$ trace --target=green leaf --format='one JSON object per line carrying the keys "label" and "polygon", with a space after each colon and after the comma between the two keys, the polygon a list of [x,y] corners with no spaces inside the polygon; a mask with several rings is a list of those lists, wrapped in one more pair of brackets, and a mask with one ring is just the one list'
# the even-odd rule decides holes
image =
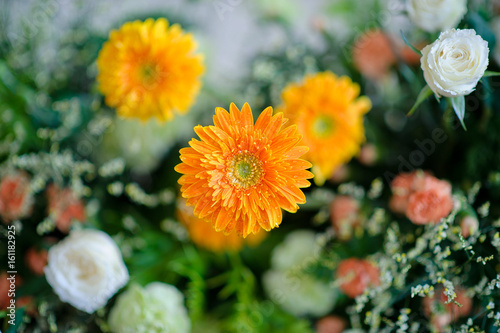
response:
{"label": "green leaf", "polygon": [[463,96],[456,96],[458,97],[454,97],[450,98],[453,108],[463,127],[465,131],[467,131],[466,127],[463,120],[464,120],[465,112],[465,97]]}
{"label": "green leaf", "polygon": [[354,2],[348,1],[340,1],[330,5],[327,9],[328,12],[334,15],[339,15],[353,12],[356,10],[356,6]]}
{"label": "green leaf", "polygon": [[422,56],[422,54],[420,50],[419,50],[411,44],[408,41],[405,36],[403,31],[402,30],[400,31],[402,36],[403,40],[407,46],[411,48],[414,52],[421,56]]}
{"label": "green leaf", "polygon": [[489,71],[485,71],[484,75],[482,76],[485,77],[500,76],[500,72]]}
{"label": "green leaf", "polygon": [[415,103],[407,115],[408,117],[412,115],[421,103],[425,100],[431,95],[432,95],[432,91],[428,85],[425,85],[420,92]]}

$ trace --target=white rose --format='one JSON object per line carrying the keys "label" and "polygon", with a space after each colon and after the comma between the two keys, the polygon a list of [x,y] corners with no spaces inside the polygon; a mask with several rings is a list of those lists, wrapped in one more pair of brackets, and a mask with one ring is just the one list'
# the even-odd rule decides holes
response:
{"label": "white rose", "polygon": [[111,331],[115,333],[140,333],[159,332],[182,333],[189,333],[191,324],[185,307],[183,294],[178,290],[174,286],[159,282],[154,282],[149,284],[144,288],[136,284],[131,285],[124,293],[119,296],[109,315],[109,323]]}
{"label": "white rose", "polygon": [[338,290],[331,287],[328,283],[318,280],[313,276],[306,273],[299,272],[295,272],[291,270],[271,270],[264,273],[262,280],[264,289],[266,293],[274,303],[278,304],[286,311],[296,316],[302,316],[311,315],[317,317],[323,316],[332,310],[339,295]]}
{"label": "white rose", "polygon": [[409,17],[414,24],[426,31],[431,32],[435,32],[445,30],[456,27],[467,11],[467,0],[407,0],[407,9]]}
{"label": "white rose", "polygon": [[102,231],[94,230],[80,230],[71,232],[69,236],[51,248],[48,253],[48,264],[44,269],[46,278],[48,282],[62,301],[66,302],[83,311],[90,313],[106,305],[108,299],[127,283],[129,277],[127,269],[124,263],[119,249],[111,237]]}
{"label": "white rose", "polygon": [[488,65],[488,53],[489,55],[488,43],[481,38],[473,29],[463,30],[458,30],[452,29],[441,33],[438,39],[433,43],[427,46],[422,50],[421,67],[424,73],[424,77],[428,85],[436,95],[450,97],[469,95],[475,88],[478,82],[482,77]]}

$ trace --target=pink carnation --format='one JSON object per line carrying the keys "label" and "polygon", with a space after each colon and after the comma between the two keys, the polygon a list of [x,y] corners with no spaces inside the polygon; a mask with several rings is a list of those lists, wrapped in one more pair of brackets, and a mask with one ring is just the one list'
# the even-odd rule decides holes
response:
{"label": "pink carnation", "polygon": [[410,195],[406,212],[407,217],[415,224],[437,223],[443,218],[449,215],[453,207],[453,202],[451,194],[451,186],[448,182],[436,179],[430,175],[426,180],[422,189],[416,191]]}
{"label": "pink carnation", "polygon": [[68,188],[61,189],[52,183],[47,189],[48,205],[49,214],[53,216],[55,220],[57,228],[62,232],[67,233],[69,232],[73,220],[83,222],[86,218],[84,203],[78,198],[77,198],[72,190]]}
{"label": "pink carnation", "polygon": [[406,212],[406,208],[408,205],[408,199],[412,191],[413,187],[413,182],[418,175],[414,172],[410,173],[401,173],[391,182],[392,196],[389,202],[389,206],[393,212],[403,214]]}
{"label": "pink carnation", "polygon": [[29,191],[29,186],[30,182],[29,177],[25,172],[17,172],[15,173],[6,175],[0,182],[0,217],[6,222],[8,222],[28,216],[31,212],[33,204],[33,197]]}
{"label": "pink carnation", "polygon": [[336,316],[331,316],[331,315],[323,318],[318,321],[316,325],[316,333],[339,333],[343,332],[346,327],[346,321],[340,317]]}
{"label": "pink carnation", "polygon": [[397,213],[404,213],[413,223],[418,224],[437,223],[443,218],[449,215],[453,207],[451,191],[451,185],[446,181],[440,180],[427,173],[420,171],[416,171],[411,173],[403,173],[397,176],[392,183],[391,187],[393,194],[389,204],[391,210]]}
{"label": "pink carnation", "polygon": [[28,249],[25,255],[25,261],[28,267],[37,275],[43,275],[44,273],[44,267],[46,266],[48,258],[48,253],[45,249],[37,250],[35,248],[31,248],[29,249]]}
{"label": "pink carnation", "polygon": [[472,299],[468,296],[463,288],[459,287],[455,289],[457,296],[454,300],[462,305],[459,306],[453,302],[446,304],[448,298],[440,287],[437,291],[438,297],[434,296],[424,298],[423,303],[423,310],[426,315],[431,318],[431,322],[437,331],[444,332],[446,327],[451,323],[457,321],[460,317],[464,317],[469,315],[472,309]]}
{"label": "pink carnation", "polygon": [[361,147],[361,149],[359,153],[358,160],[363,164],[367,166],[371,166],[374,165],[378,158],[378,154],[376,146],[368,143]]}
{"label": "pink carnation", "polygon": [[354,258],[350,258],[345,260],[341,261],[337,269],[336,277],[341,280],[340,288],[348,297],[354,298],[362,294],[369,287],[379,285],[380,282],[379,277],[379,268],[369,261]]}
{"label": "pink carnation", "polygon": [[330,216],[333,227],[339,236],[340,239],[348,239],[352,237],[353,229],[355,226],[359,225],[360,221],[360,217],[359,216],[360,210],[358,201],[349,196],[336,196],[330,205]]}
{"label": "pink carnation", "polygon": [[[9,291],[11,288],[11,282],[10,278],[13,274],[8,274],[5,272],[1,272],[0,275],[0,310],[3,310],[7,308],[11,303],[11,299],[9,296]],[[14,284],[17,290],[17,287],[21,286],[22,282],[21,276],[15,275]]]}
{"label": "pink carnation", "polygon": [[391,41],[387,34],[377,29],[378,30],[367,31],[359,38],[356,40],[353,48],[352,57],[354,65],[363,75],[375,81],[383,79],[389,71],[390,67],[396,63],[396,57],[393,50]]}

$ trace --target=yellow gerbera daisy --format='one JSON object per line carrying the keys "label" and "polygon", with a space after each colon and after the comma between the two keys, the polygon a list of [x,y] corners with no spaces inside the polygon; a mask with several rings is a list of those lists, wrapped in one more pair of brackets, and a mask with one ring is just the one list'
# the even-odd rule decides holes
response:
{"label": "yellow gerbera daisy", "polygon": [[222,108],[215,108],[214,126],[196,126],[194,129],[201,141],[194,139],[189,142],[191,147],[180,149],[180,158],[182,162],[175,167],[176,171],[183,174],[180,178],[182,196],[187,199],[187,205],[194,206],[194,215],[211,222],[217,231],[223,231],[228,234],[235,229],[238,234],[245,237],[249,234],[258,232],[261,228],[267,231],[280,225],[282,218],[281,208],[295,213],[299,207],[297,203],[305,203],[305,197],[300,188],[310,186],[309,180],[313,175],[307,170],[312,164],[298,158],[308,151],[307,147],[297,145],[301,138],[297,133],[296,125],[280,130],[285,121],[282,112],[273,116],[271,106],[264,110],[254,125],[252,112],[248,104],[244,105],[241,111],[232,103],[229,113]]}
{"label": "yellow gerbera daisy", "polygon": [[290,84],[282,92],[283,104],[279,108],[290,121],[298,126],[298,131],[303,137],[303,144],[309,147],[309,152],[303,157],[313,164],[312,170],[316,184],[322,185],[327,178],[331,177],[338,167],[347,162],[359,152],[361,143],[365,141],[363,121],[363,116],[371,107],[371,101],[366,96],[358,97],[360,90],[359,85],[354,83],[347,76],[339,77],[329,71],[306,76],[303,82],[299,84]]}
{"label": "yellow gerbera daisy", "polygon": [[195,54],[196,43],[193,37],[189,34],[184,33],[180,26],[176,24],[170,26],[167,20],[162,18],[157,20],[149,19],[143,22],[139,21],[125,23],[119,30],[113,30],[110,34],[109,40],[104,43],[97,60],[99,89],[105,96],[106,105],[117,108],[118,114],[124,117],[132,117],[144,120],[155,117],[161,120],[169,120],[173,118],[175,112],[184,113],[188,111],[200,89],[201,85],[200,77],[204,71],[202,56]]}
{"label": "yellow gerbera daisy", "polygon": [[200,247],[204,248],[210,251],[219,253],[226,251],[240,251],[244,244],[251,246],[256,246],[265,238],[266,234],[262,230],[256,234],[251,234],[245,239],[239,236],[234,232],[226,235],[222,232],[217,232],[214,228],[212,224],[197,217],[193,214],[194,212],[193,207],[187,207],[185,199],[178,199],[177,214],[179,220],[186,226],[189,236],[193,243]]}

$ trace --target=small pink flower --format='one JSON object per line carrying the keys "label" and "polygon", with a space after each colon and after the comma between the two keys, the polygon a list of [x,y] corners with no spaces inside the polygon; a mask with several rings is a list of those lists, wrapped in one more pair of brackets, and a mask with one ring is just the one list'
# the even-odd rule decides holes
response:
{"label": "small pink flower", "polygon": [[397,195],[393,195],[390,200],[389,203],[389,207],[392,211],[396,213],[403,214],[405,213],[408,205],[408,196]]}
{"label": "small pink flower", "polygon": [[346,321],[340,317],[331,315],[323,318],[318,321],[316,325],[316,333],[339,333],[343,332],[346,327]]}
{"label": "small pink flower", "polygon": [[332,176],[331,175],[330,181],[337,184],[341,183],[345,181],[349,178],[350,174],[350,171],[348,167],[344,164],[340,166],[339,166]]}
{"label": "small pink flower", "polygon": [[451,323],[451,319],[449,314],[443,313],[442,314],[438,314],[433,316],[430,322],[435,331],[442,333],[448,332],[446,331],[450,328],[447,326]]}
{"label": "small pink flower", "polygon": [[[409,65],[413,66],[420,65],[420,62],[421,56],[411,49],[410,47],[403,43],[398,43],[398,45],[396,45],[397,50],[396,50],[399,58]],[[429,44],[429,42],[423,41],[421,42],[417,42],[415,46],[416,48],[420,50],[424,48],[425,46]]]}
{"label": "small pink flower", "polygon": [[464,317],[469,315],[472,309],[472,299],[466,295],[466,291],[462,288],[458,287],[454,289],[457,296],[454,300],[462,305],[459,306],[453,302],[446,304],[448,298],[440,287],[436,292],[439,297],[433,296],[424,298],[423,303],[424,314],[432,319],[431,320],[432,325],[440,332],[444,332],[446,327],[451,323],[457,321],[460,317]]}
{"label": "small pink flower", "polygon": [[336,278],[342,280],[340,288],[348,297],[354,298],[362,294],[368,287],[375,286],[380,284],[378,267],[369,261],[354,258],[350,258],[340,262],[337,269]]}
{"label": "small pink flower", "polygon": [[340,239],[347,240],[351,238],[353,233],[353,229],[360,224],[360,217],[359,215],[360,211],[359,202],[351,197],[339,195],[335,197],[335,198],[330,205],[330,216],[333,227],[337,233]]}
{"label": "small pink flower", "polygon": [[35,301],[34,297],[30,296],[23,296],[16,299],[16,307],[19,308],[25,308],[25,313],[32,317],[36,316],[38,311],[37,312],[37,308],[35,305]]}
{"label": "small pink flower", "polygon": [[9,284],[10,286],[9,280],[7,280],[8,275],[4,272],[3,272],[1,273],[0,274],[0,310],[6,309],[8,305],[9,306],[10,302],[10,298],[8,297],[9,289]]}
{"label": "small pink flower", "polygon": [[438,179],[427,173],[420,171],[416,171],[411,173],[402,173],[395,178],[391,185],[393,195],[390,200],[389,205],[390,209],[397,213],[405,214],[413,223],[418,224],[436,223],[450,213],[453,207],[453,202],[451,194],[451,186],[448,182]]}
{"label": "small pink flower", "polygon": [[394,195],[391,197],[389,205],[392,211],[396,213],[404,214],[406,211],[409,196],[412,192],[415,179],[418,173],[415,172],[411,173],[401,173],[392,181],[391,185],[391,189]]}
{"label": "small pink flower", "polygon": [[362,74],[372,80],[376,81],[385,78],[389,71],[390,67],[396,63],[396,57],[392,47],[391,41],[387,34],[377,29],[378,30],[367,31],[359,38],[355,42],[352,53],[352,57],[354,65]]}
{"label": "small pink flower", "polygon": [[477,231],[479,227],[479,223],[477,218],[473,216],[469,215],[468,215],[461,219],[460,224],[461,231],[464,238],[468,238],[471,234],[473,234]]}
{"label": "small pink flower", "polygon": [[15,173],[4,176],[0,183],[0,215],[5,223],[28,216],[31,212],[33,204],[33,197],[29,190],[30,181],[28,175],[24,172],[15,172]]}
{"label": "small pink flower", "polygon": [[64,233],[68,233],[72,224],[73,220],[84,222],[86,218],[85,209],[83,202],[75,196],[74,192],[69,188],[61,189],[52,183],[47,189],[48,205],[48,211],[49,215],[53,216],[55,220],[57,228]]}
{"label": "small pink flower", "polygon": [[44,273],[44,267],[46,266],[48,258],[48,253],[46,250],[42,249],[37,251],[35,248],[32,248],[28,249],[25,255],[25,260],[28,267],[37,275],[43,275]]}
{"label": "small pink flower", "polygon": [[[9,296],[9,290],[11,290],[11,282],[10,278],[12,275],[5,272],[1,272],[0,275],[0,310],[3,310],[7,308],[11,303],[11,299]],[[15,288],[19,287],[22,283],[22,279],[17,275],[15,275],[14,282]]]}

